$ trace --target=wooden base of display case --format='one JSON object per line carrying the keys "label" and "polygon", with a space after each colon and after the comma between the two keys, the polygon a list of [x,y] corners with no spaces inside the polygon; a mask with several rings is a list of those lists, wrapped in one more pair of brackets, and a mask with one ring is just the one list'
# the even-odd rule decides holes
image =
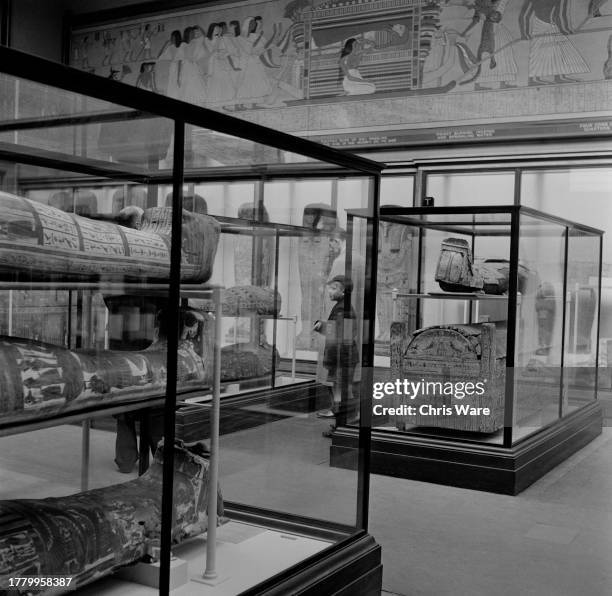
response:
{"label": "wooden base of display case", "polygon": [[[258,585],[256,589],[248,589],[240,593],[244,596],[285,596],[289,594],[300,594],[300,596],[318,596],[324,594],[333,594],[337,596],[379,596],[382,589],[382,575],[381,548],[369,534],[364,533],[346,539],[331,550],[325,550],[298,564],[292,569]],[[340,539],[342,531],[331,522],[326,528],[315,528],[309,519],[290,516],[286,520],[282,515],[274,518],[259,514],[247,507],[230,503],[225,511],[228,518],[266,527],[284,532],[333,542]]]}
{"label": "wooden base of display case", "polygon": [[258,587],[257,591],[249,591],[243,592],[243,596],[249,595],[284,596],[288,594],[300,594],[300,596],[319,596],[323,594],[334,594],[334,596],[380,596],[382,589],[382,576],[381,549],[371,536],[366,534],[334,552],[321,560],[307,566],[290,577],[264,589]]}
{"label": "wooden base of display case", "polygon": [[[504,448],[500,445],[484,444],[396,432],[372,431],[370,469],[372,473],[503,494],[516,495],[602,433],[602,408],[598,402],[593,402],[561,419],[510,448]],[[349,427],[340,427],[333,433],[330,451],[330,462],[333,467],[352,468],[357,460],[358,429]]]}
{"label": "wooden base of display case", "polygon": [[288,411],[290,413],[305,413],[314,412],[321,409],[327,408],[331,402],[332,396],[330,387],[317,382],[313,382],[302,386],[289,386],[285,388],[277,388],[274,393],[271,393],[268,399],[268,403],[271,408]]}

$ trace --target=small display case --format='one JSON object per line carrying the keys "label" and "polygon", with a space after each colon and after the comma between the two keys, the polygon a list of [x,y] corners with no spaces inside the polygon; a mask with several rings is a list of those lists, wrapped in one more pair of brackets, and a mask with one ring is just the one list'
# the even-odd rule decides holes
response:
{"label": "small display case", "polygon": [[[380,359],[374,375],[373,469],[379,472],[506,493],[515,494],[601,432],[602,416],[597,400],[598,337],[602,231],[521,206],[493,207],[462,207],[380,208],[380,222],[407,229],[404,237],[411,238],[410,267],[416,274],[415,291],[394,288],[389,294],[392,307],[389,360]],[[350,445],[350,426],[338,431],[331,450],[340,457]]]}

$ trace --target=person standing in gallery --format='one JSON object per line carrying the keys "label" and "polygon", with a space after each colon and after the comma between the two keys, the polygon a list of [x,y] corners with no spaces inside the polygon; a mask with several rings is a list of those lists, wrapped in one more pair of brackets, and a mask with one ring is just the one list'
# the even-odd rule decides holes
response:
{"label": "person standing in gallery", "polygon": [[519,26],[522,39],[530,40],[529,67],[529,85],[535,85],[555,83],[577,82],[577,80],[567,75],[573,75],[590,72],[590,69],[568,36],[572,34],[572,30],[569,20],[569,0],[525,0],[519,15]]}
{"label": "person standing in gallery", "polygon": [[[319,418],[336,418],[340,413],[344,403],[346,411],[350,402],[348,394],[342,401],[342,392],[344,388],[350,393],[356,366],[358,362],[357,333],[357,322],[355,312],[350,302],[350,297],[353,287],[351,280],[343,275],[337,275],[329,280],[326,285],[327,292],[330,299],[334,304],[326,321],[316,321],[313,327],[314,331],[321,334],[325,337],[325,344],[322,363],[327,372],[327,382],[332,386],[332,403],[330,408],[317,413]],[[324,436],[329,436],[335,425],[329,431],[323,432]],[[346,298],[348,298],[349,308],[345,309]]]}
{"label": "person standing in gallery", "polygon": [[[342,227],[336,227],[331,233],[329,240],[331,264],[326,283],[341,276],[346,276],[351,282],[350,286],[351,304],[355,311],[357,323],[354,333],[357,344],[357,357],[359,362],[361,356],[362,334],[360,324],[363,320],[363,305],[365,289],[365,260],[357,250],[351,249],[350,271],[347,271],[347,258],[346,247],[347,233]],[[351,414],[356,414],[361,393],[361,369],[354,367],[349,378]],[[319,377],[326,382],[325,375],[320,372]],[[327,307],[331,307],[330,303],[326,301]]]}
{"label": "person standing in gallery", "polygon": [[370,94],[376,92],[376,86],[372,83],[365,80],[361,75],[358,69],[366,46],[359,39],[353,38],[349,38],[345,43],[340,55],[339,66],[343,76],[342,85],[346,95],[357,95]]}
{"label": "person standing in gallery", "polygon": [[[340,227],[336,227],[331,233],[329,240],[331,263],[330,269],[328,275],[328,281],[334,277],[341,275],[346,275],[346,243],[347,235],[345,230]],[[353,293],[357,306],[357,312],[360,312],[360,308],[363,300],[364,292],[364,285],[361,281],[365,275],[365,262],[360,253],[353,249],[351,252],[351,271],[348,273],[353,281]]]}

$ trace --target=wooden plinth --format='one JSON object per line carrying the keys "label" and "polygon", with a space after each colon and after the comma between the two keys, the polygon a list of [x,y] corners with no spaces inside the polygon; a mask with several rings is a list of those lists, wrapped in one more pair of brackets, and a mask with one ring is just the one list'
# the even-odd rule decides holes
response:
{"label": "wooden plinth", "polygon": [[[442,438],[438,439],[396,432],[372,431],[370,472],[379,474],[510,495],[518,494],[557,465],[591,441],[602,432],[602,409],[600,404],[594,401],[517,444],[511,448]],[[357,460],[358,432],[356,428],[340,427],[333,434],[330,452],[331,466],[352,469]]]}
{"label": "wooden plinth", "polygon": [[328,594],[336,596],[380,596],[382,588],[381,548],[370,535],[366,534],[320,560],[305,566],[286,579],[260,584],[256,589],[243,592],[241,596],[286,596],[290,594],[298,594],[302,596],[319,596]]}

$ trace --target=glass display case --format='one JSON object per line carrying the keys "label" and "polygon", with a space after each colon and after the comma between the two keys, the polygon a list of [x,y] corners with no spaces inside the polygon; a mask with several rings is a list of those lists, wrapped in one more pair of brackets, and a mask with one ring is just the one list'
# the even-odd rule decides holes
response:
{"label": "glass display case", "polygon": [[[381,226],[392,226],[397,232],[399,252],[405,252],[404,268],[415,276],[407,287],[396,287],[387,292],[393,319],[389,330],[390,358],[387,366],[377,365],[373,390],[373,470],[501,492],[516,493],[601,431],[601,410],[597,402],[597,377],[602,231],[518,205],[509,206],[400,208],[383,206],[380,210]],[[349,442],[346,429],[340,429],[332,450],[344,455]],[[349,216],[358,219],[364,215],[356,210]],[[421,459],[424,465],[414,466],[415,459]]]}
{"label": "glass display case", "polygon": [[[319,333],[303,344],[297,339],[331,308],[326,289],[337,270],[351,280],[358,354],[352,381],[354,413],[351,419],[368,437],[370,394],[357,388],[371,384],[371,351],[362,344],[375,328],[371,287],[373,223],[367,220],[353,229],[351,258],[332,249],[351,208],[376,213],[380,164],[210,111],[0,47],[0,147],[2,171],[0,199],[0,439],[3,451],[0,499],[0,585],[27,592],[28,584],[8,586],[11,577],[54,577],[58,582],[42,587],[57,594],[77,587],[83,594],[125,594],[139,584],[143,593],[226,594],[321,593],[351,585],[363,595],[381,592],[380,548],[367,533],[369,460],[364,448],[345,471],[329,465],[328,422],[315,416],[315,409],[332,397],[331,383],[317,374],[325,340]],[[330,196],[300,197],[299,189],[312,183],[329,188]]]}

